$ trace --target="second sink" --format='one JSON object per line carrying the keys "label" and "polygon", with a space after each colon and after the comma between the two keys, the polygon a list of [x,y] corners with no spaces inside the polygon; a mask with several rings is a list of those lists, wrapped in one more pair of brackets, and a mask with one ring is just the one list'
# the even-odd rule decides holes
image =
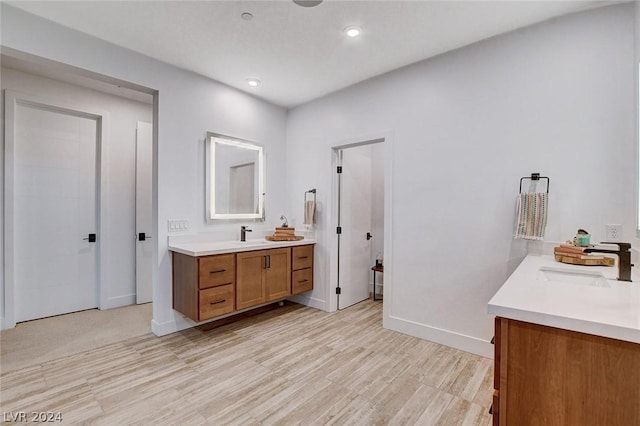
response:
{"label": "second sink", "polygon": [[544,267],[540,267],[538,273],[538,281],[559,282],[599,287],[612,287],[602,273],[593,271],[579,271],[560,268]]}

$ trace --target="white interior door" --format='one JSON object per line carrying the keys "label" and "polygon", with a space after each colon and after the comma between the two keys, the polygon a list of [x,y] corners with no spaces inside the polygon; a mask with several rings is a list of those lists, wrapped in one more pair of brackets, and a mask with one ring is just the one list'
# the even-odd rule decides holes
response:
{"label": "white interior door", "polygon": [[14,184],[14,305],[16,322],[98,307],[97,257],[99,240],[90,243],[88,235],[97,233],[97,206],[96,181],[97,149],[99,120],[75,112],[18,102],[15,110]]}
{"label": "white interior door", "polygon": [[145,122],[137,122],[136,147],[136,241],[136,304],[152,302],[152,283],[151,279],[152,265],[152,244],[149,240],[152,236],[150,232],[152,228],[152,124]]}
{"label": "white interior door", "polygon": [[366,145],[342,150],[342,168],[340,198],[340,222],[342,229],[340,237],[340,255],[339,282],[341,290],[338,301],[338,308],[343,309],[368,298],[371,290],[369,286],[371,270],[371,241],[367,239],[367,233],[371,231],[371,207],[372,203],[371,184],[372,168],[371,147]]}

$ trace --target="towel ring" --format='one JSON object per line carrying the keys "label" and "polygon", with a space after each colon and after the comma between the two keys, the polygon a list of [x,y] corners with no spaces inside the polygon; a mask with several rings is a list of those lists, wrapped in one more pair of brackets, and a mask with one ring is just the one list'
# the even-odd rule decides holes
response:
{"label": "towel ring", "polygon": [[547,184],[546,193],[548,194],[549,192],[550,180],[549,178],[544,176],[540,176],[540,173],[533,173],[529,176],[521,177],[520,180],[520,185],[519,192],[521,195],[522,191],[522,184],[523,180],[528,179],[532,181],[538,181],[542,179],[546,179],[547,180]]}
{"label": "towel ring", "polygon": [[[316,188],[314,188],[306,191],[305,192],[304,197],[305,203],[308,201],[313,201],[315,205],[316,201]],[[315,218],[315,214],[314,213],[312,220],[312,224],[315,224],[316,222]],[[307,195],[307,194],[311,194],[311,196],[308,200]]]}

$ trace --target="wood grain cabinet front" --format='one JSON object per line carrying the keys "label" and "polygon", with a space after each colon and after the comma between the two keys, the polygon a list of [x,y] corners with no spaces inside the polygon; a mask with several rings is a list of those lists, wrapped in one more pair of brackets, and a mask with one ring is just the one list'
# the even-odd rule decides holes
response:
{"label": "wood grain cabinet front", "polygon": [[313,288],[313,273],[314,245],[305,245],[301,246],[293,247],[292,252],[292,294],[297,294],[312,290]]}
{"label": "wood grain cabinet front", "polygon": [[497,374],[494,397],[494,425],[510,426],[545,425],[578,425],[582,426],[619,425],[640,425],[640,344],[499,317],[496,321],[496,352],[495,369]]}
{"label": "wood grain cabinet front", "polygon": [[199,288],[202,289],[223,285],[233,284],[235,281],[235,253],[211,256],[199,257]]}
{"label": "wood grain cabinet front", "polygon": [[172,256],[173,262],[173,308],[195,321],[199,322],[235,311],[235,254],[228,254],[198,257],[194,257],[174,252]]}
{"label": "wood grain cabinet front", "polygon": [[237,253],[237,281],[236,306],[238,310],[258,305],[291,295],[291,262],[290,258],[291,248],[283,248]]}
{"label": "wood grain cabinet front", "polygon": [[173,308],[195,321],[199,322],[282,299],[286,297],[313,289],[313,244],[306,244],[301,246],[287,247],[204,256],[192,256],[172,251],[173,276]]}
{"label": "wood grain cabinet front", "polygon": [[199,320],[201,321],[234,312],[235,291],[235,287],[232,283],[226,285],[218,286],[199,291]]}

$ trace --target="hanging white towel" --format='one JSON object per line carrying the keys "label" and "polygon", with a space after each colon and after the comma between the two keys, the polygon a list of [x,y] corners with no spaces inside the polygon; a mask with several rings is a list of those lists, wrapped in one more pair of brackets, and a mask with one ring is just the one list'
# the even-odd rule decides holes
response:
{"label": "hanging white towel", "polygon": [[306,225],[312,225],[315,223],[316,203],[315,201],[309,200],[310,201],[305,201],[304,210],[304,222],[302,222]]}
{"label": "hanging white towel", "polygon": [[517,208],[516,227],[514,237],[519,238],[533,240],[544,240],[544,235],[547,221],[548,203],[548,193],[520,193],[517,202]]}

